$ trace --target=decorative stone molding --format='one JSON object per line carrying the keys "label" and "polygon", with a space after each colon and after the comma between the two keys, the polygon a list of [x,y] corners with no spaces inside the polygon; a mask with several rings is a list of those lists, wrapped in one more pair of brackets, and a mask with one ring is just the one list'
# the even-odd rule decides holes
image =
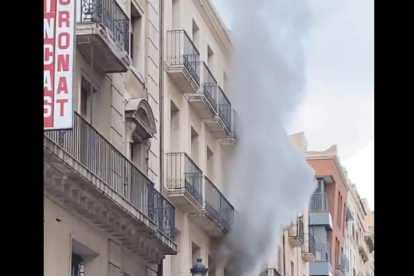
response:
{"label": "decorative stone molding", "polygon": [[214,7],[211,0],[193,0],[196,6],[203,18],[210,31],[220,47],[224,55],[227,56],[229,55],[233,48],[232,42],[226,27],[224,23],[221,19]]}
{"label": "decorative stone molding", "polygon": [[143,98],[133,98],[126,104],[125,109],[127,124],[128,125],[127,130],[128,130],[127,137],[131,140],[135,142],[143,142],[148,139],[153,137],[154,134],[157,133],[155,119],[151,108],[147,100]]}

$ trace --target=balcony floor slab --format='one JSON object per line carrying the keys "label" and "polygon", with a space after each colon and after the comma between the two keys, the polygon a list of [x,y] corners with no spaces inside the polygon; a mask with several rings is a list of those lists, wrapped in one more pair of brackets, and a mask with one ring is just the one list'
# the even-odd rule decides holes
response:
{"label": "balcony floor slab", "polygon": [[69,211],[74,213],[87,222],[96,226],[122,243],[132,251],[151,262],[157,263],[164,254],[176,254],[177,248],[175,243],[157,229],[157,225],[125,199],[51,140],[46,136],[44,136],[44,165],[45,171],[44,194],[54,202]]}
{"label": "balcony floor slab", "polygon": [[117,45],[113,39],[109,36],[104,28],[99,24],[90,22],[92,23],[77,23],[76,33],[77,37],[77,48],[87,63],[93,63],[94,69],[101,73],[122,73],[128,71],[130,64],[128,53],[124,51],[121,47]]}
{"label": "balcony floor slab", "polygon": [[210,214],[210,213],[203,209],[203,210],[199,211],[201,212],[189,214],[189,219],[193,222],[201,229],[209,235],[210,237],[215,238],[220,238],[226,235],[228,232],[223,225]]}

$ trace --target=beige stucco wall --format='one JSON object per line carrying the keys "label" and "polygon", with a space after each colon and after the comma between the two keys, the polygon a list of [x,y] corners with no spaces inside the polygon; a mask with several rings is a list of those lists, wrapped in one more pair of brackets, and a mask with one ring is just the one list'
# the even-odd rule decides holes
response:
{"label": "beige stucco wall", "polygon": [[80,97],[81,77],[83,76],[97,88],[100,93],[94,93],[92,104],[92,115],[89,119],[93,126],[97,128],[103,136],[109,140],[119,151],[127,155],[128,139],[126,136],[125,113],[125,105],[132,98],[145,98],[151,106],[156,124],[157,132],[151,140],[151,146],[148,163],[148,176],[155,184],[159,189],[159,176],[160,172],[159,159],[160,146],[159,139],[159,49],[159,0],[115,0],[129,17],[131,10],[131,4],[135,6],[142,14],[142,27],[141,31],[143,38],[141,47],[145,50],[140,52],[145,58],[138,68],[132,67],[127,73],[104,74],[99,74],[83,57],[77,50],[76,57],[74,77],[75,85],[74,106],[75,110],[80,111]]}
{"label": "beige stucco wall", "polygon": [[[164,118],[164,152],[186,152],[199,167],[218,188],[223,192],[222,169],[222,156],[225,152],[194,110],[189,104],[179,86],[174,83],[164,70]],[[214,67],[210,69],[219,85],[223,88],[223,72],[226,71],[228,57],[222,51],[212,34],[209,28],[192,0],[176,0],[179,8],[173,11],[172,1],[165,1],[164,12],[164,37],[167,37],[167,32],[171,30],[185,30],[191,38],[192,32],[192,21],[193,19],[199,28],[199,39],[196,46],[200,53],[200,60],[207,62],[207,44],[214,53]],[[178,250],[177,256],[166,256],[164,263],[164,276],[189,276],[192,264],[197,257],[201,257],[205,266],[210,266],[208,256],[213,257],[212,252],[213,243],[207,234],[190,221],[186,215],[176,208],[176,227],[179,233],[176,239]],[[191,155],[191,127],[198,133],[198,156]],[[214,155],[214,174],[207,169],[207,147],[211,149]],[[171,101],[179,110],[179,123],[171,125]],[[224,270],[222,266],[215,269],[210,269],[209,275],[223,276]],[[172,132],[179,132],[179,137],[178,141],[170,136]],[[193,246],[200,247],[199,251],[192,253]],[[163,47],[167,54],[167,42]],[[171,127],[176,128],[171,132]]]}
{"label": "beige stucco wall", "polygon": [[83,256],[84,262],[85,275],[113,276],[118,275],[123,271],[132,276],[139,275],[154,276],[156,267],[150,265],[116,243],[102,233],[46,198],[44,200],[44,276],[71,276],[71,251]]}
{"label": "beige stucco wall", "polygon": [[[111,144],[128,157],[128,137],[126,137],[125,112],[125,105],[132,98],[145,98],[149,103],[156,121],[157,133],[151,141],[151,146],[148,165],[148,176],[159,190],[160,176],[159,155],[160,151],[159,138],[159,71],[159,0],[116,0],[129,18],[131,1],[137,6],[142,15],[142,37],[143,61],[138,68],[134,68],[125,73],[109,74],[99,74],[81,55],[77,50],[76,55],[74,77],[74,107],[76,111],[80,112],[80,89],[82,76],[94,85],[98,92],[93,94],[91,104],[92,110],[88,120]],[[119,274],[123,271],[132,276],[139,275],[155,276],[156,267],[152,266],[113,242],[101,232],[86,224],[79,218],[45,198],[44,217],[45,276],[70,276],[70,256],[72,251],[86,251],[81,255],[90,254],[95,254],[91,257],[85,258],[85,265],[86,275],[114,276]],[[72,247],[72,240],[84,245],[81,249]]]}
{"label": "beige stucco wall", "polygon": [[[348,231],[350,238],[350,268],[349,270],[350,276],[374,276],[374,271],[373,269],[374,265],[374,253],[369,253],[368,248],[364,240],[364,232],[368,230],[368,226],[366,216],[363,211],[362,207],[359,201],[355,185],[350,185],[351,189],[348,193],[347,201],[353,217],[353,221],[348,223]],[[365,246],[369,256],[369,260],[366,262],[364,262],[358,251],[358,245]],[[355,233],[358,232],[358,239],[357,241],[356,234],[352,235],[352,225],[354,228]]]}

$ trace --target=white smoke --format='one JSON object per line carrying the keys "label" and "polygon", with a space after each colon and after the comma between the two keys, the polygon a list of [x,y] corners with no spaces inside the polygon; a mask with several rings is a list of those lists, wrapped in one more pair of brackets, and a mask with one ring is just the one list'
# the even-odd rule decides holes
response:
{"label": "white smoke", "polygon": [[285,129],[298,104],[305,86],[305,62],[302,41],[306,36],[310,23],[311,16],[307,0],[232,0],[232,38],[235,49],[232,59],[232,71],[229,86],[232,92],[232,100],[242,123],[242,127],[238,133],[239,140],[229,177],[231,198],[238,212],[233,229],[221,251],[223,259],[227,259],[226,266],[230,276],[257,276],[267,264],[268,260],[276,256],[280,231],[308,206],[311,195],[316,187],[313,169],[308,165],[301,152],[293,148],[289,143]]}

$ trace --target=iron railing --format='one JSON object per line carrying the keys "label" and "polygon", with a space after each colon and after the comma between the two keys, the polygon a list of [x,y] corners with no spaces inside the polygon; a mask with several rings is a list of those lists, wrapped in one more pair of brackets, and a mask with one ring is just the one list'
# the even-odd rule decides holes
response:
{"label": "iron railing", "polygon": [[204,177],[205,195],[205,207],[206,211],[216,219],[223,226],[226,233],[230,231],[230,228],[233,223],[234,217],[234,208],[225,197],[211,181],[206,177]]}
{"label": "iron railing", "polygon": [[304,241],[304,227],[303,216],[299,217],[297,217],[297,219],[296,223],[292,223],[289,228],[289,236],[298,238],[301,242],[302,244]]}
{"label": "iron railing", "polygon": [[262,276],[282,276],[283,273],[278,270],[275,268],[267,268],[267,269],[260,273],[259,275]]}
{"label": "iron railing", "polygon": [[130,52],[130,32],[129,27],[130,29],[129,19],[120,6],[118,5],[116,0],[80,0],[80,4],[77,8],[77,22],[93,22],[101,24],[105,29],[112,39],[125,51],[129,54]]}
{"label": "iron railing", "polygon": [[73,128],[71,130],[59,131],[55,130],[51,131],[45,131],[43,134],[100,179],[116,193],[122,197],[131,204],[138,210],[156,223],[160,231],[170,238],[174,239],[175,224],[174,217],[175,209],[159,192],[155,190],[154,185],[146,176],[121,153],[116,149],[91,125],[75,111]]}
{"label": "iron railing", "polygon": [[166,57],[168,64],[172,66],[183,66],[198,85],[200,85],[200,56],[199,52],[185,30],[171,30],[167,32],[167,44],[166,48],[167,52]]}
{"label": "iron railing", "polygon": [[219,86],[218,94],[219,114],[219,116],[221,120],[227,128],[229,130],[231,130],[231,125],[232,119],[231,121],[232,109],[231,104],[229,100],[221,88]]}
{"label": "iron railing", "polygon": [[205,62],[199,62],[201,63],[202,73],[201,84],[201,88],[198,92],[204,94],[204,95],[212,106],[213,110],[216,114],[218,113],[218,109],[217,96],[218,86],[217,82],[212,73]]}
{"label": "iron railing", "polygon": [[329,212],[329,201],[327,195],[324,193],[314,193],[311,197],[311,198],[309,206],[309,212]]}
{"label": "iron railing", "polygon": [[331,263],[331,251],[330,246],[328,242],[316,242],[315,245],[316,261],[326,261],[330,263]]}
{"label": "iron railing", "polygon": [[314,236],[313,237],[312,233],[305,233],[305,239],[303,251],[307,253],[311,253],[312,254],[316,257],[316,244]]}
{"label": "iron railing", "polygon": [[167,153],[166,164],[166,174],[167,182],[166,184],[168,189],[184,189],[196,200],[202,205],[203,203],[202,180],[202,174],[203,174],[201,170],[186,153],[181,152],[179,153]]}

